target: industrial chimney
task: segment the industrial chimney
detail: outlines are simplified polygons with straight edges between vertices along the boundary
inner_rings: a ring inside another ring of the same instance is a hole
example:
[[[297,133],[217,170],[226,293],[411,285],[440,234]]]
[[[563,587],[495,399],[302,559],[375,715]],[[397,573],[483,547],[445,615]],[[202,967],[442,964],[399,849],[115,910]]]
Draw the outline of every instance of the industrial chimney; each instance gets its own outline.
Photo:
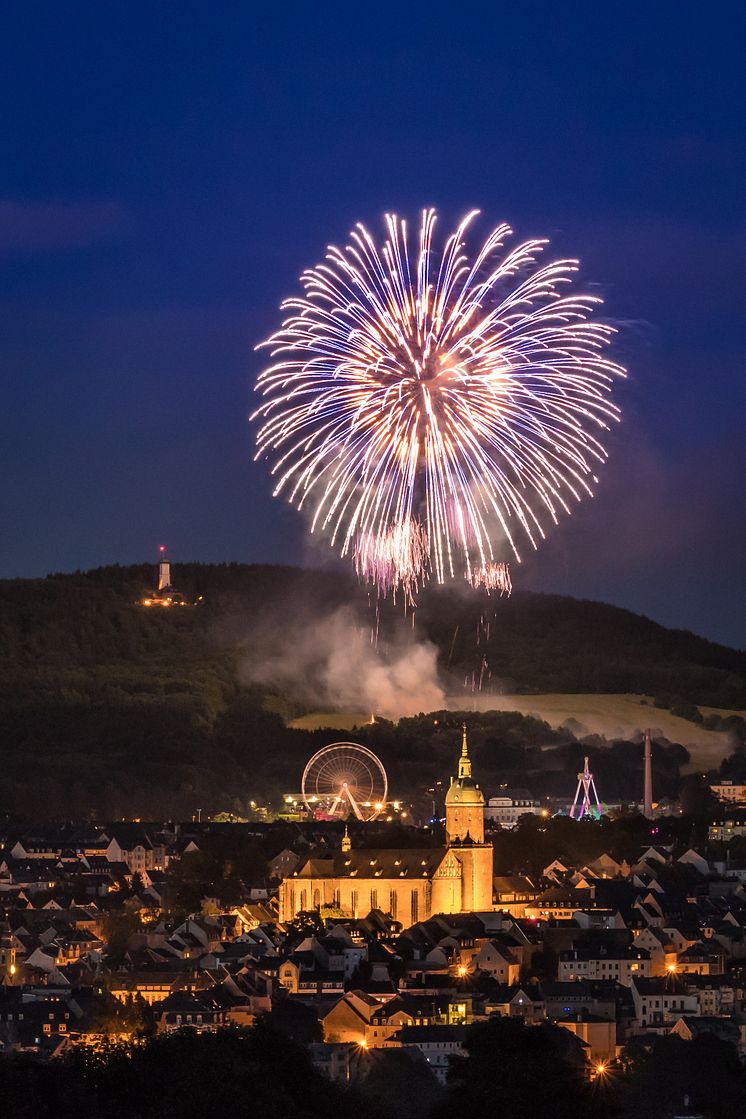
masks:
[[[645,731],[644,748],[644,805],[643,814],[648,819],[653,819],[652,782],[652,752],[651,733],[649,728]]]

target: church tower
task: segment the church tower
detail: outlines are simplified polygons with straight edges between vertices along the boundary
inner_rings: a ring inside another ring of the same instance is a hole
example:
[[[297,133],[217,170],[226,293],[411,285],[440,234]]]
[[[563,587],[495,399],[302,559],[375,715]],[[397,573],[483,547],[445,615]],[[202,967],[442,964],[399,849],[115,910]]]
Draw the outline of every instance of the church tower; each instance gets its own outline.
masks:
[[[449,850],[461,866],[461,912],[487,911],[492,909],[493,893],[493,844],[484,842],[484,795],[472,775],[472,762],[468,755],[467,732],[464,724],[461,751],[458,768],[458,776],[452,779],[445,801],[446,823],[446,842]]]
[[[468,755],[467,731],[464,723],[463,728],[462,747],[458,767],[458,776],[452,780],[445,802],[446,818],[446,841],[449,846],[465,839],[468,835],[473,842],[480,844],[484,842],[484,795],[472,778],[472,762]]]

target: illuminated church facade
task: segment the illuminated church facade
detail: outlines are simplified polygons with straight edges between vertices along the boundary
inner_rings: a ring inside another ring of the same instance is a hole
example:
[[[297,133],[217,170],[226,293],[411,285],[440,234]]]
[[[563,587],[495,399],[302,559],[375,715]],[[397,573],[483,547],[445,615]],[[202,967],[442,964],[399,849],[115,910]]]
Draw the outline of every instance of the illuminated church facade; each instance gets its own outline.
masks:
[[[346,834],[340,851],[320,858],[311,855],[280,885],[280,921],[290,920],[300,911],[329,907],[353,918],[364,917],[373,909],[381,910],[406,927],[440,913],[483,912],[493,909],[493,847],[484,841],[484,795],[472,776],[465,727],[457,776],[452,779],[446,798],[446,846],[437,848],[353,850]]]

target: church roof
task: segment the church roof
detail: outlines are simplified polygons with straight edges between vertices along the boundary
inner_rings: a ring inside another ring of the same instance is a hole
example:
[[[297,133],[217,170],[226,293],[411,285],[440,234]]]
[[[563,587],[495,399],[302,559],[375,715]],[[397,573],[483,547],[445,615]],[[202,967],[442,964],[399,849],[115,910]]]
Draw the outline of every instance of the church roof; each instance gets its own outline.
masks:
[[[446,847],[420,849],[362,849],[336,853],[327,859],[307,859],[291,877],[306,878],[355,878],[367,880],[403,878],[409,880],[433,876],[446,854]]]

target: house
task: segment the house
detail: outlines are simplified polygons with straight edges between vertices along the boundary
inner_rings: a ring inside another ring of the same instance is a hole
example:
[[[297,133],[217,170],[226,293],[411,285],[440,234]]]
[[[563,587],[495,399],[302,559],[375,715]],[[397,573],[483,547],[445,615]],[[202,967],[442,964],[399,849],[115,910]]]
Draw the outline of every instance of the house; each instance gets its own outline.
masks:
[[[427,1025],[402,1027],[393,1036],[393,1040],[403,1046],[415,1046],[424,1056],[440,1083],[445,1084],[451,1056],[464,1054],[463,1043],[467,1030],[466,1026]]]
[[[617,1017],[617,998],[625,991],[614,981],[600,981],[576,980],[561,982],[544,982],[541,987],[543,994],[547,1017],[554,1019],[576,1017],[580,1014],[586,1014],[612,1021]]]
[[[708,941],[699,940],[678,955],[677,970],[683,973],[695,973],[701,975],[718,975],[724,973],[722,945],[710,938]]]
[[[679,978],[675,976],[667,978],[644,978],[632,980],[631,987],[635,1018],[635,1026],[638,1032],[650,1030],[667,1033],[675,1021],[683,1015],[697,1016],[698,1010],[697,997],[689,993],[687,988]]]
[[[743,981],[726,975],[706,976],[695,974],[686,974],[682,979],[682,984],[690,995],[696,997],[699,1017],[731,1017],[741,1008],[744,998]]]
[[[677,861],[682,864],[693,866],[701,875],[705,876],[714,873],[713,869],[708,861],[703,855],[691,848],[681,855]]]
[[[445,1009],[436,1010],[435,1000],[426,997],[416,996],[400,995],[379,1004],[372,1014],[368,1026],[366,1037],[368,1048],[375,1048],[386,1046],[397,1031],[406,1025],[448,1024],[450,1005]]]
[[[537,898],[525,906],[525,915],[528,919],[537,920],[571,920],[578,911],[602,910],[606,908],[595,902],[591,890],[581,890],[569,885],[549,887],[540,893]]]
[[[605,979],[614,980],[627,987],[635,977],[649,976],[651,972],[650,952],[636,946],[620,947],[602,945],[598,947],[579,947],[559,954],[558,981],[571,981],[577,979]]]
[[[617,1031],[616,1021],[597,1016],[581,1010],[577,1014],[554,1018],[554,1023],[572,1033],[586,1046],[588,1055],[593,1063],[610,1061],[616,1057],[617,1049],[616,1035]]]
[[[107,828],[109,840],[105,853],[108,860],[114,862],[124,862],[133,874],[149,870],[166,870],[169,860],[165,838],[157,835],[154,829],[144,825],[126,823]]]
[[[110,973],[109,988],[112,995],[123,1003],[138,996],[151,1005],[162,1002],[173,993],[180,991],[196,993],[206,990],[213,986],[213,981],[206,971],[183,966],[176,960],[164,971],[154,967],[135,967],[130,970]]]
[[[721,1017],[690,1016],[684,1015],[677,1019],[671,1028],[670,1033],[688,1041],[705,1034],[711,1034],[722,1040],[730,1043],[743,1055],[744,1048],[741,1031],[734,1021]]]
[[[603,879],[615,879],[621,877],[628,877],[630,868],[626,862],[620,863],[607,853],[603,853],[597,859],[587,864],[584,869],[587,874]]]
[[[732,838],[746,835],[746,809],[742,808],[729,807],[725,809],[710,822],[708,833],[709,841],[722,842],[729,842]]]
[[[511,986],[501,984],[491,990],[484,1008],[486,1015],[498,1014],[504,1017],[518,1017],[530,1024],[535,1024],[543,1020],[546,1016],[545,1003],[542,990],[537,985],[516,983]]]
[[[214,1032],[226,1025],[228,1021],[227,1009],[208,991],[197,994],[187,991],[174,991],[159,1006],[156,1017],[158,1033],[170,1033],[182,1029],[192,1029],[198,1032]]]
[[[280,881],[285,878],[295,870],[301,861],[301,857],[295,852],[289,848],[285,848],[276,855],[268,864],[268,877],[272,880]]]
[[[23,988],[15,987],[0,991],[0,1052],[22,1051],[52,1056],[60,1054],[73,1041],[78,1040],[88,1030],[92,992],[58,987],[27,987]]]
[[[517,983],[520,971],[520,963],[511,949],[503,945],[498,940],[494,939],[483,944],[478,951],[471,956],[471,968],[487,973],[500,982],[510,985]]]
[[[522,816],[527,815],[541,815],[542,809],[539,801],[535,799],[528,790],[521,788],[506,789],[499,795],[489,799],[485,807],[484,814],[486,819],[503,828],[510,829],[515,827]]]
[[[529,878],[521,875],[493,876],[493,902],[496,909],[507,912],[514,917],[524,917],[527,903],[534,902],[539,895],[540,891]]]
[[[360,990],[346,992],[320,1019],[325,1042],[354,1043],[364,1046],[368,1044],[367,1037],[372,1016],[380,1007],[380,1003],[373,997]]]
[[[308,1051],[314,1066],[330,1080],[335,1081],[348,1082],[352,1077],[353,1067],[360,1054],[359,1045],[350,1043],[345,1044],[322,1042],[313,1042],[308,1045]]]
[[[735,783],[731,780],[727,779],[723,779],[720,783],[710,785],[710,790],[717,799],[726,804],[733,805],[741,805],[746,806],[746,784]]]
[[[665,930],[654,926],[647,926],[640,931],[634,940],[635,946],[648,952],[650,959],[650,967],[647,974],[651,976],[662,976],[676,969],[677,961],[677,950]]]
[[[279,985],[285,988],[289,993],[311,997],[319,995],[343,995],[345,988],[345,976],[342,968],[334,970],[323,967],[310,948],[302,951],[297,950],[279,964],[278,975]]]

